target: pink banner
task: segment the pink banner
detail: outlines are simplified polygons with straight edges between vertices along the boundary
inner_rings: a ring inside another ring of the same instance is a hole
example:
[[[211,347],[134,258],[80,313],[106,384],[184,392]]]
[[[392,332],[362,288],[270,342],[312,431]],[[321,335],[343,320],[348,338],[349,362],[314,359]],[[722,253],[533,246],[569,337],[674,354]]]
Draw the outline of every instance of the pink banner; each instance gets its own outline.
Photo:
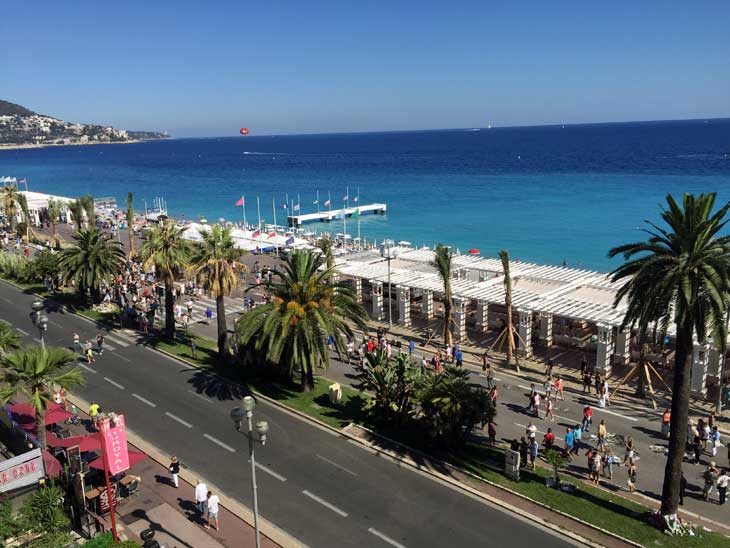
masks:
[[[110,474],[114,475],[130,469],[127,442],[125,421],[123,415],[118,415],[115,423],[108,419],[101,422],[100,429],[106,462]]]

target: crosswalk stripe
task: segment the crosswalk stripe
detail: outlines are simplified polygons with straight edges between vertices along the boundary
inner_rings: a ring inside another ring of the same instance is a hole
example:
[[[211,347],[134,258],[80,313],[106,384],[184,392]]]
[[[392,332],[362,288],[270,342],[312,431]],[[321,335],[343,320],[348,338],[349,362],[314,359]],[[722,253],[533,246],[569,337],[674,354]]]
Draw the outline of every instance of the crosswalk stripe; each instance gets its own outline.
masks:
[[[130,344],[120,339],[118,339],[109,335],[105,335],[105,340],[108,340],[113,342],[121,347],[126,347]],[[108,346],[106,347],[112,350],[113,350],[113,348]]]

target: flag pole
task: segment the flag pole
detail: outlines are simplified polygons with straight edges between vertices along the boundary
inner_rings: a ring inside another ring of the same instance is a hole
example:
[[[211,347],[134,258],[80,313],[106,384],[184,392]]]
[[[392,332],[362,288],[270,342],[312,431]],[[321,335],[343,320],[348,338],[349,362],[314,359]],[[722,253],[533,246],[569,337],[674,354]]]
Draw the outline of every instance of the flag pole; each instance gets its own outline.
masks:
[[[244,230],[246,229],[247,225],[246,219],[245,200],[245,195],[242,195],[242,202],[243,218]]]
[[[346,227],[347,211],[347,204],[349,201],[349,184],[346,188],[346,194],[343,206],[344,206],[343,211],[343,241],[345,252],[347,249],[346,245],[347,243],[347,237],[346,239],[347,233]]]
[[[359,186],[357,189],[357,206],[358,210],[357,223],[357,231],[358,245],[358,249],[361,249],[362,243],[360,239],[361,236],[360,231],[360,213],[359,209],[360,205],[360,201]]]
[[[261,219],[260,206],[259,197],[257,194],[257,206],[258,220],[258,224],[259,232],[261,229]]]
[[[272,198],[272,207],[274,219],[274,230],[276,231],[277,222],[276,217],[275,197],[275,194]]]
[[[317,200],[316,198],[317,206],[317,213],[321,212],[320,211],[319,196],[319,191],[317,188]]]

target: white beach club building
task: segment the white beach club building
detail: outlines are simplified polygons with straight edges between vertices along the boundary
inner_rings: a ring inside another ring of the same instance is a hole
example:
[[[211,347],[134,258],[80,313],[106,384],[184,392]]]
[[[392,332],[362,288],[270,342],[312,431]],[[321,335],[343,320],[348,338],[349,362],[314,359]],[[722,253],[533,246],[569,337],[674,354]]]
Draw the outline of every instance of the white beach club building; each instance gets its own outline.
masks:
[[[626,302],[613,306],[620,283],[613,283],[605,273],[566,267],[540,265],[518,261],[511,261],[513,320],[518,330],[518,352],[525,357],[532,354],[534,345],[572,347],[596,353],[596,371],[609,375],[613,364],[627,364],[630,360],[631,331],[620,327],[626,311]],[[361,302],[365,303],[374,320],[387,320],[388,307],[385,300],[390,296],[393,321],[406,327],[411,326],[413,314],[426,321],[435,319],[434,295],[442,295],[444,285],[431,263],[435,252],[427,248],[417,249],[396,246],[379,252],[369,251],[352,254],[337,260],[338,273],[350,279]],[[485,333],[490,327],[501,328],[506,320],[504,283],[501,260],[471,255],[454,255],[452,264],[453,334],[455,341],[464,341],[468,327]],[[697,394],[705,394],[708,380],[715,382],[719,381],[721,356],[706,343],[694,345],[692,374],[692,391]],[[669,354],[654,357],[659,360],[668,360]],[[389,279],[392,295],[388,295]]]

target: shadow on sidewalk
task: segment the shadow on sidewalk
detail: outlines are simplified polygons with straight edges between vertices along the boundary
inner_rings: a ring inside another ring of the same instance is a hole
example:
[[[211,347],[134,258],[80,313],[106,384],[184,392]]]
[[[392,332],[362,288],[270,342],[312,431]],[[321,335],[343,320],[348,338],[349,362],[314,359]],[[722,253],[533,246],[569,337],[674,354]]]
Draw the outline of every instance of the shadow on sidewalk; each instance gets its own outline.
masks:
[[[198,548],[189,544],[161,525],[161,524],[151,520],[146,511],[140,509],[132,511],[131,515],[138,519],[146,521],[150,527],[147,527],[157,533],[164,533],[181,544],[175,546],[191,548]]]

